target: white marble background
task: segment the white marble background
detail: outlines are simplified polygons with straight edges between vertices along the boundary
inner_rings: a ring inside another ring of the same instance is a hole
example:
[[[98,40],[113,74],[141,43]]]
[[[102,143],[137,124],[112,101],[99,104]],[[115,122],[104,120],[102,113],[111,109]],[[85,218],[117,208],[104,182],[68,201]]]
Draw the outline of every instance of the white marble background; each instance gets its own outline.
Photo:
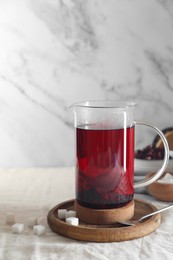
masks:
[[[13,167],[66,166],[74,164],[74,135],[72,123],[72,116],[66,108],[73,102],[89,99],[111,99],[132,100],[138,102],[138,107],[136,115],[137,119],[146,120],[155,124],[162,129],[173,125],[172,113],[173,107],[173,0],[43,0],[0,0],[0,167]],[[136,146],[141,147],[152,142],[154,135],[153,131],[139,128],[136,135]]]

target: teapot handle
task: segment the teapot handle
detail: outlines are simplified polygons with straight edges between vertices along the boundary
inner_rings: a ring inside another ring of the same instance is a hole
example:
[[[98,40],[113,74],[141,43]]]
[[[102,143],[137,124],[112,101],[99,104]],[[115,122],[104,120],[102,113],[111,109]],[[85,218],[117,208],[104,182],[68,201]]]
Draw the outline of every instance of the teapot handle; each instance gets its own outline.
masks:
[[[165,152],[162,166],[161,167],[156,173],[149,178],[145,180],[143,180],[139,182],[134,183],[134,188],[139,188],[147,186],[158,180],[162,175],[166,169],[169,161],[169,148],[167,140],[162,132],[155,126],[145,122],[141,122],[135,121],[135,125],[138,125],[136,124],[147,126],[154,129],[160,137],[162,139],[164,147]]]

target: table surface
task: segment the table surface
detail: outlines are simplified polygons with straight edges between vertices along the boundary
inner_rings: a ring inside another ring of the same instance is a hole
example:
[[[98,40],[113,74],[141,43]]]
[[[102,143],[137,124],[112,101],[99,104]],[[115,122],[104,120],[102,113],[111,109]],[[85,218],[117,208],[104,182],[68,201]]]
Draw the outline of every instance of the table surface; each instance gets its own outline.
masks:
[[[20,260],[30,259],[34,260],[55,259],[81,260],[88,259],[110,260],[115,258],[119,260],[123,259],[133,260],[142,259],[172,259],[173,255],[173,209],[162,213],[162,221],[157,230],[145,237],[129,241],[108,243],[103,243],[83,242],[64,237],[54,233],[50,229],[47,223],[47,214],[51,208],[60,203],[75,197],[74,193],[75,173],[74,168],[27,168],[25,169],[0,169],[0,259],[7,260]],[[27,219],[31,217],[37,217],[40,223],[46,226],[46,233],[41,236],[34,235],[31,228],[26,228],[22,234],[13,234],[11,231],[11,226],[5,223],[5,214],[12,211],[15,215],[15,221],[19,223],[26,223]],[[165,202],[160,202],[146,194],[135,193],[135,197],[145,200],[160,208],[169,204]]]

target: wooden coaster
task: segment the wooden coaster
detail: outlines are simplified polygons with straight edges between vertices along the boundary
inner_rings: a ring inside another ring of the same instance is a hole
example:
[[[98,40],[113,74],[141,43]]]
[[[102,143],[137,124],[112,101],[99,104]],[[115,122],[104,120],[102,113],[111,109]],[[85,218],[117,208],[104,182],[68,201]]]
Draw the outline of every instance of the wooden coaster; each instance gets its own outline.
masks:
[[[126,221],[132,218],[134,214],[134,200],[132,200],[123,207],[119,208],[109,209],[97,209],[87,208],[82,206],[77,202],[79,201],[75,201],[74,206],[77,216],[81,221],[90,224],[111,224],[120,221]]]
[[[61,209],[74,210],[74,200],[70,200],[62,203],[56,206],[50,210],[47,217],[48,223],[51,229],[56,233],[66,237],[82,241],[99,242],[116,242],[130,240],[142,237],[147,235],[153,232],[160,225],[161,217],[159,213],[148,218],[142,222],[137,224],[134,226],[129,226],[125,227],[118,224],[117,223],[109,225],[93,225],[84,223],[80,221],[78,226],[73,226],[68,224],[63,220],[58,219],[57,214],[57,210]],[[135,210],[133,219],[136,220],[146,214],[148,214],[158,209],[151,204],[147,202],[140,200],[135,200]]]

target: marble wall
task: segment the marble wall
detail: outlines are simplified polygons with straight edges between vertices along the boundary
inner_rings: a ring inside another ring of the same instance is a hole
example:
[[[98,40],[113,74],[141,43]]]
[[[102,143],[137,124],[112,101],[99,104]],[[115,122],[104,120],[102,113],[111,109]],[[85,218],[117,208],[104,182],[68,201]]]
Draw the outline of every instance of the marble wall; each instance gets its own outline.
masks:
[[[74,164],[74,132],[71,113],[67,109],[71,103],[83,100],[98,99],[132,100],[138,103],[136,118],[153,123],[162,129],[173,125],[172,113],[173,107],[173,0],[43,0],[0,0],[0,167],[25,167],[70,166]],[[154,134],[150,129],[140,127],[136,131],[136,147],[141,147],[152,142]]]

